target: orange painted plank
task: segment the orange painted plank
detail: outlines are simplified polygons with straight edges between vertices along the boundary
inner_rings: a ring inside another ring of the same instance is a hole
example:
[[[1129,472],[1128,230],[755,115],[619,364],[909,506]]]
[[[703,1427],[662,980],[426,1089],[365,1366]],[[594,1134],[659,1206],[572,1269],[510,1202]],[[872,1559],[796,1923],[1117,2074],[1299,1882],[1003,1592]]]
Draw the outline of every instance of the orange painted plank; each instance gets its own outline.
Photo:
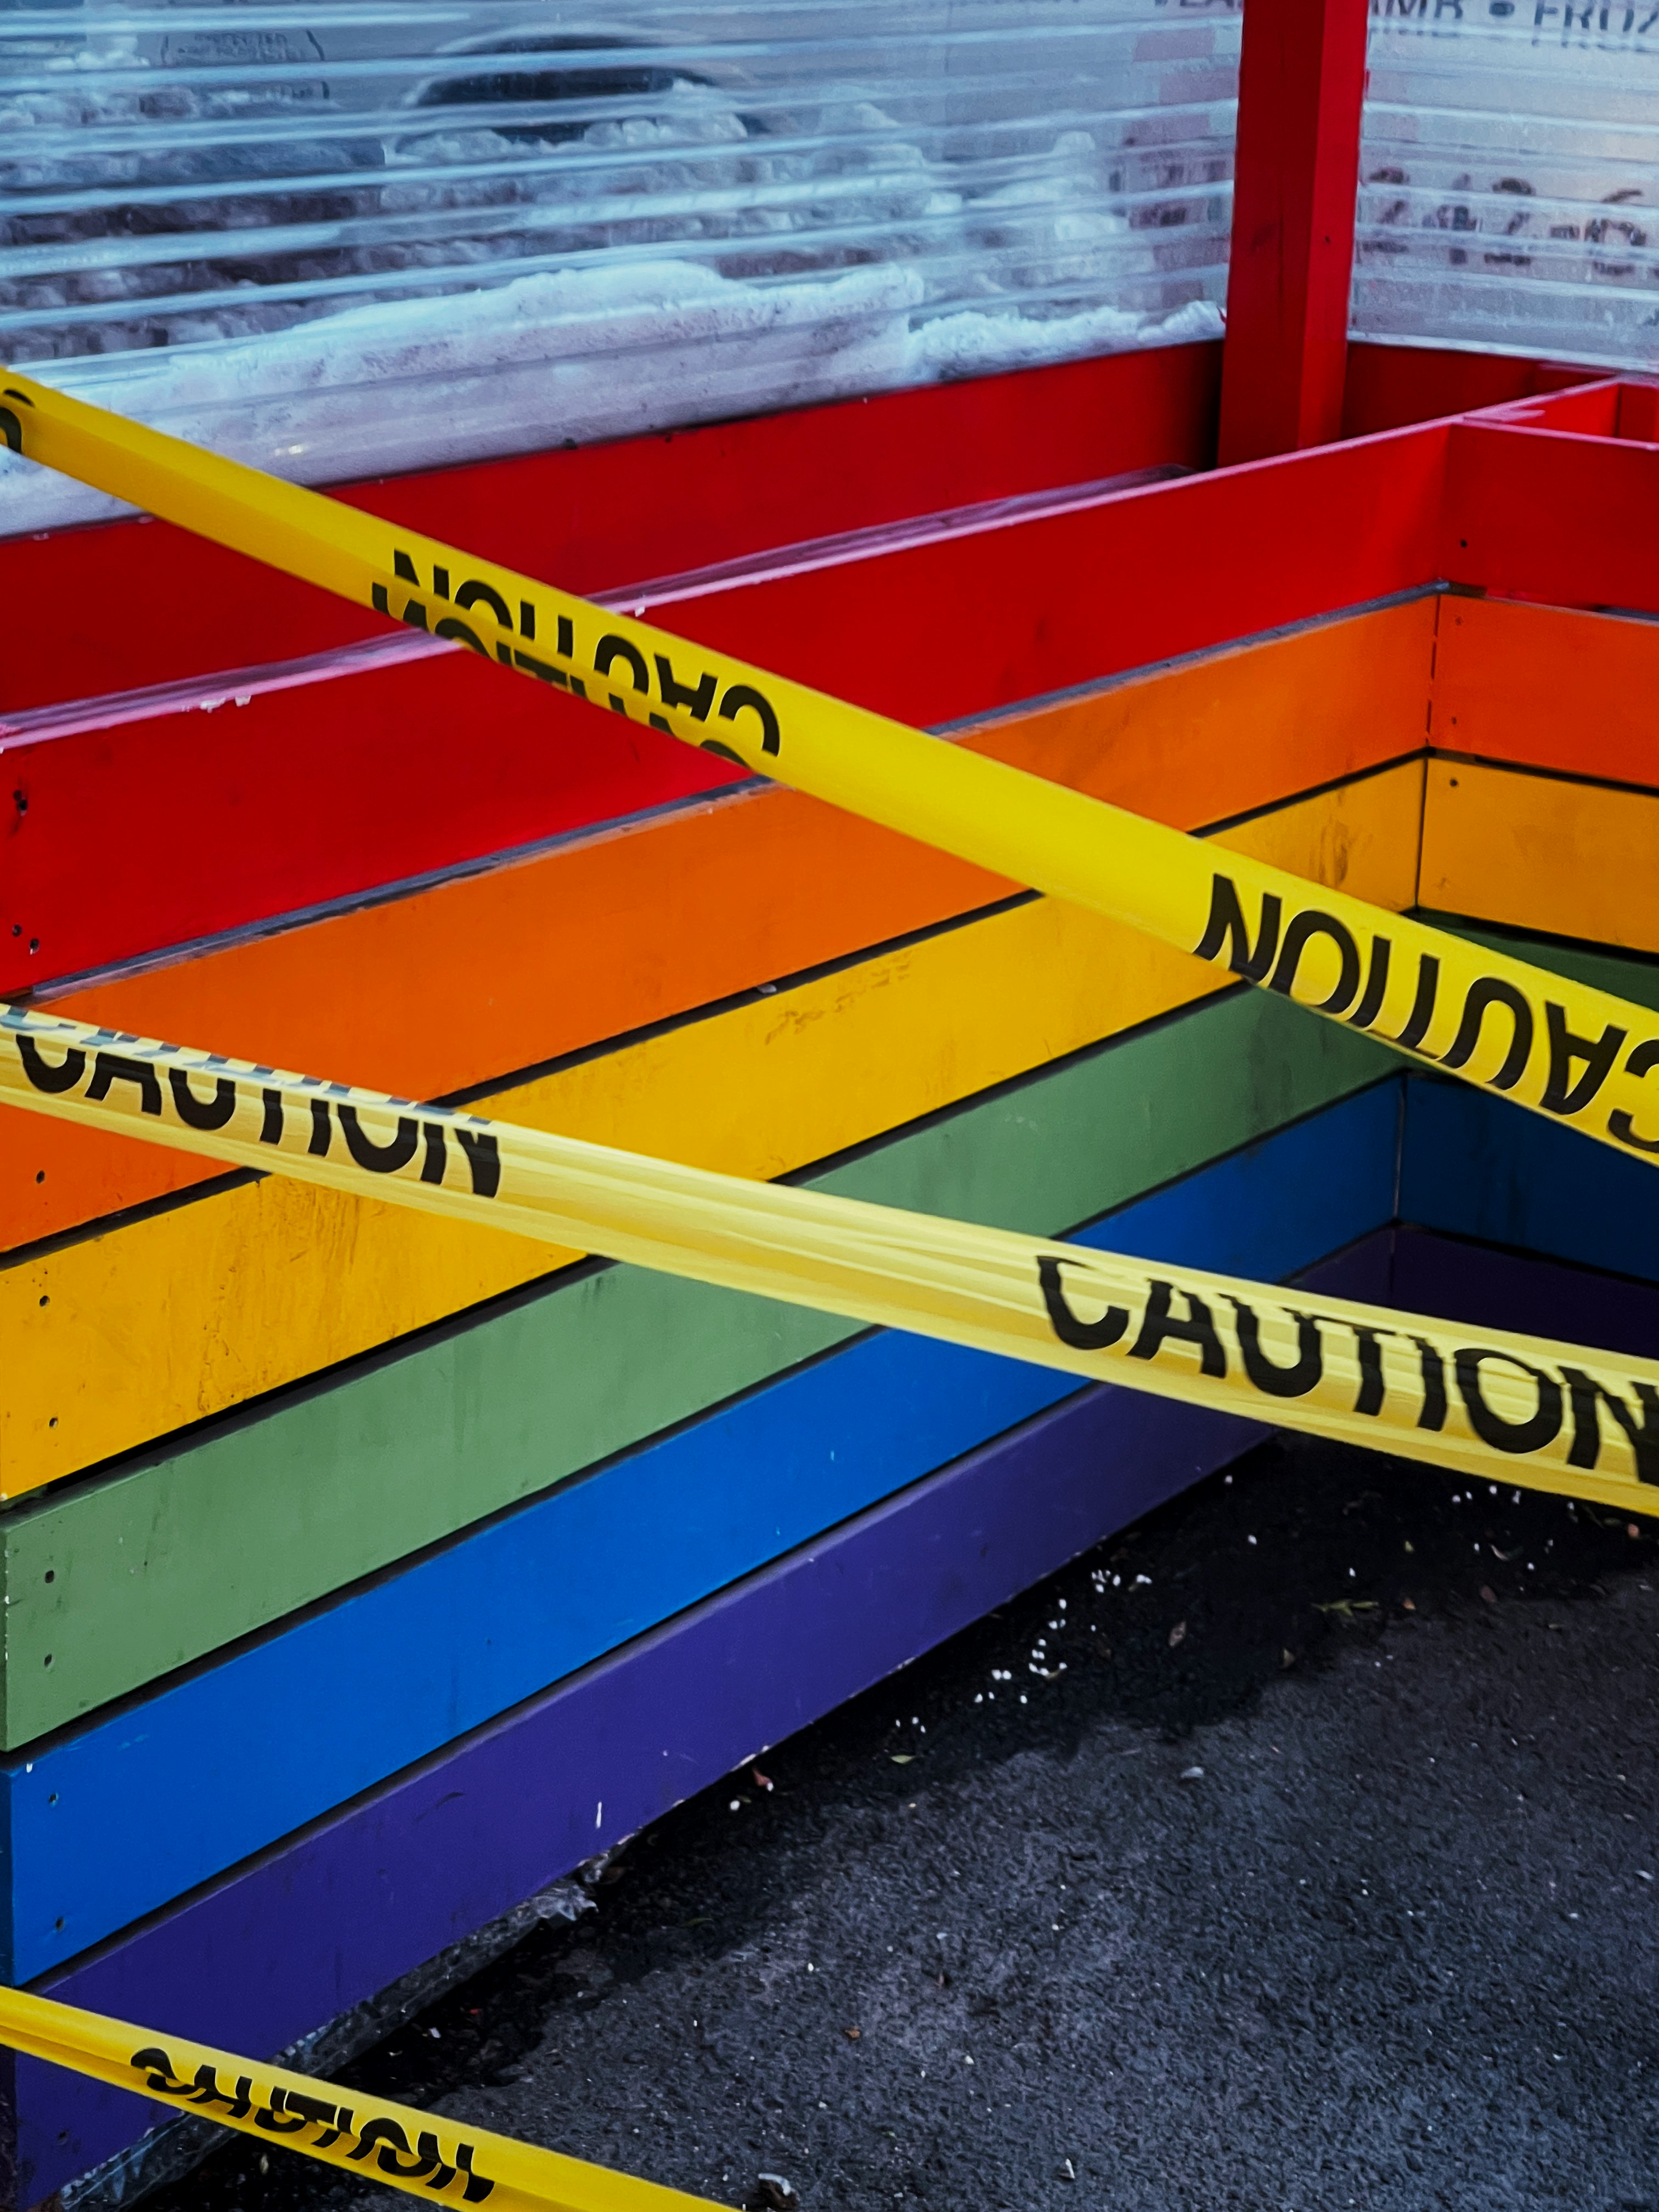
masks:
[[[0,1270],[0,1338],[11,1355],[0,1403],[0,1492],[13,1497],[330,1368],[552,1272],[575,1256],[519,1237],[270,1176],[102,1231],[71,1238]],[[488,1110],[499,1117],[725,1172],[769,1177],[811,1164],[1225,987],[1221,972],[1088,910],[1040,898],[578,1060],[493,1092]],[[1224,843],[1398,908],[1415,885],[1421,757],[1252,817],[1224,832]]]
[[[1511,601],[1447,597],[1440,605],[1431,738],[1437,747],[1532,766],[1659,787],[1659,723],[1653,703],[1659,692],[1659,623]]]
[[[1007,891],[1001,880],[791,792],[774,788],[715,800],[562,846],[539,856],[59,996],[52,1001],[88,1019],[421,1098],[486,1083],[966,912]],[[1426,599],[1188,662],[994,720],[962,741],[1041,775],[1188,829],[1224,821],[1409,751],[1421,743],[1435,604]],[[16,1114],[0,1117],[0,1251],[69,1231],[206,1180],[202,1163],[132,1141]]]
[[[1424,742],[1437,599],[1427,597],[1172,665],[996,721],[972,743],[1032,772],[1184,830],[1207,828],[1420,749]]]

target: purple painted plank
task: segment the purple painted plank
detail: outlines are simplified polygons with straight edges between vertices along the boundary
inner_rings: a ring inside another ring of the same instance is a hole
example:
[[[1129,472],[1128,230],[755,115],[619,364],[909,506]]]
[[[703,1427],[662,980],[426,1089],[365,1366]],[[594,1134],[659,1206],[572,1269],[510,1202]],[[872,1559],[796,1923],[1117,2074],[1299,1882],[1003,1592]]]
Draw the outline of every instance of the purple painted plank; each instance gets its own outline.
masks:
[[[1651,1358],[1659,1346],[1659,1285],[1567,1265],[1403,1227],[1396,1230],[1391,1302],[1407,1309],[1474,1325],[1551,1338]]]

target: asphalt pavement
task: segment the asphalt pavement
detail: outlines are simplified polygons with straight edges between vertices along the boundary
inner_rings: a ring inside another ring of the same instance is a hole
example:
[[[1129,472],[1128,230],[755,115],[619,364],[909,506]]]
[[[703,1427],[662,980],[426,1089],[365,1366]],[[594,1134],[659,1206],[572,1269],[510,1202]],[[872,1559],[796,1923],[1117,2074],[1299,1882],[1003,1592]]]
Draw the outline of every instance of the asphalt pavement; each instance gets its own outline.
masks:
[[[1275,1441],[670,1817],[591,1873],[593,1911],[544,1929],[347,2069],[341,2079],[734,2205],[943,2212],[1343,2212],[1659,2210],[1659,1570],[1654,1523],[1304,1441]],[[388,2198],[293,2155],[236,2141],[149,2203],[155,2212],[302,2212]]]

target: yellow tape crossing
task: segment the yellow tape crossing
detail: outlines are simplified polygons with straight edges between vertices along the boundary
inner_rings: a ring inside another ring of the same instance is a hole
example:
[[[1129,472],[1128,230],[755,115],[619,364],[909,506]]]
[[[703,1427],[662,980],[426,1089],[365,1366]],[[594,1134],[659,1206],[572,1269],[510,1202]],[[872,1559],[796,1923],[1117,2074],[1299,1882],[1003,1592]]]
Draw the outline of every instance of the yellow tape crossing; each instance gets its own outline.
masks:
[[[404,1206],[487,1223],[556,1244],[1196,1402],[1493,1477],[1642,1509],[1644,1486],[1659,1480],[1659,1365],[1495,1332],[1473,1334],[1429,1319],[1334,1299],[1303,1299],[1268,1285],[698,1170],[13,1007],[0,1006],[0,1101]]]
[[[0,370],[0,432],[13,449],[231,548],[422,629],[455,640],[495,663],[659,729],[1017,881],[1087,906],[1644,1159],[1658,1159],[1659,1015],[1239,855],[1218,856],[1202,842],[767,672],[564,592]]]
[[[0,1098],[404,1205],[469,1216],[571,1246],[1455,1467],[1639,1510],[1659,1474],[1659,1365],[1331,1300],[1289,1301],[1268,1286],[696,1171],[159,1042],[0,1008]],[[1631,1153],[1659,1158],[1659,1099],[1644,1088],[1659,1066],[1659,1020],[1644,1010],[1316,886],[1090,799],[102,411],[0,371],[0,433],[13,450],[347,598],[1044,891],[1086,905]],[[703,2200],[17,1991],[0,1990],[0,2038],[18,2048],[441,2203],[589,2212],[665,2212]]]

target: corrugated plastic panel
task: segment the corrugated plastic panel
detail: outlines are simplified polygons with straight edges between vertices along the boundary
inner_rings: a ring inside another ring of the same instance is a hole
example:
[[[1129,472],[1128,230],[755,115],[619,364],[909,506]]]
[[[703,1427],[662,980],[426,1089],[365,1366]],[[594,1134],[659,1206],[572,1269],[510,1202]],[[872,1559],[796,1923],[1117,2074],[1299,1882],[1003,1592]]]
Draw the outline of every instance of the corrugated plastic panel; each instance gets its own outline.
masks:
[[[1659,358],[1659,5],[1565,4],[1565,0],[1374,0],[1352,315],[1356,337],[1436,343],[1647,369]]]
[[[0,355],[74,391],[301,479],[322,480],[609,436],[1140,344],[1216,335],[1224,289],[1239,21],[1224,6],[1188,12],[1148,0],[771,0],[766,6],[663,0],[331,0],[314,9],[76,1],[0,10]],[[94,511],[84,496],[15,464],[0,480],[0,529]]]

